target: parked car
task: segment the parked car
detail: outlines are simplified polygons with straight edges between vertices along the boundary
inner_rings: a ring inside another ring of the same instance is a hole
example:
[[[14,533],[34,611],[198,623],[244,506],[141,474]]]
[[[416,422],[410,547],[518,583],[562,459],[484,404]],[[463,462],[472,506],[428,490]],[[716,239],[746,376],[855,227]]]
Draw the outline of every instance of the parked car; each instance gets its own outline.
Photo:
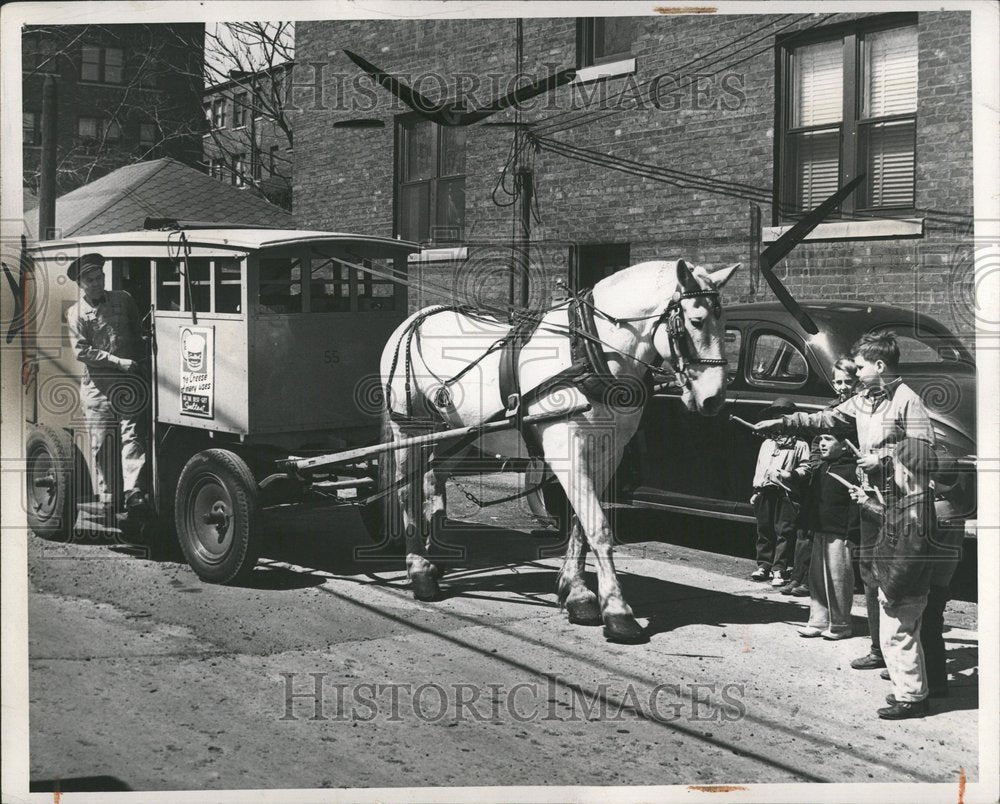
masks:
[[[976,515],[976,369],[973,356],[947,328],[932,317],[893,306],[839,301],[805,302],[803,306],[819,327],[818,335],[807,336],[779,303],[739,304],[726,309],[727,357],[730,361],[727,405],[717,417],[703,417],[687,412],[674,388],[654,395],[620,473],[622,501],[639,506],[745,522],[755,519],[749,502],[753,472],[760,441],[751,431],[729,420],[730,414],[751,422],[760,420],[763,409],[779,396],[792,398],[801,411],[817,411],[836,397],[830,380],[835,360],[847,354],[858,339],[869,332],[895,331],[901,350],[900,370],[905,382],[920,395],[930,414],[940,451],[950,469],[937,480],[939,518],[953,526],[968,524]]]

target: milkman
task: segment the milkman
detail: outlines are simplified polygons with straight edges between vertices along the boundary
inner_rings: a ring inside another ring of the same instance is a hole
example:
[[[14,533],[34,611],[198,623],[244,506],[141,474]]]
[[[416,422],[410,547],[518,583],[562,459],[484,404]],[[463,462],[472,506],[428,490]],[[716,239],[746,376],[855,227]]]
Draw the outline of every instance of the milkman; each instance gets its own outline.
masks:
[[[74,260],[67,269],[67,276],[78,284],[82,295],[79,301],[67,311],[67,320],[71,343],[77,358],[84,366],[81,387],[81,400],[90,441],[95,491],[101,503],[114,503],[117,472],[116,435],[120,433],[121,463],[125,512],[145,514],[148,504],[145,491],[145,467],[146,461],[145,422],[148,387],[140,361],[145,351],[141,334],[139,313],[133,298],[125,291],[105,290],[104,255],[89,252]]]

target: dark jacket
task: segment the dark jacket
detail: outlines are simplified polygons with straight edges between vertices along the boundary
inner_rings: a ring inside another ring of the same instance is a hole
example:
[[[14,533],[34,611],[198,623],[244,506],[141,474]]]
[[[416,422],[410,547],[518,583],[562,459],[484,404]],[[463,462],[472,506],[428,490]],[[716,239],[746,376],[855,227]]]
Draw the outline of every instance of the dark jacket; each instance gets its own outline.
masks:
[[[851,535],[857,525],[858,507],[851,497],[848,488],[829,476],[832,473],[852,484],[857,484],[856,471],[856,457],[846,453],[831,461],[820,460],[812,468],[804,495],[802,526],[810,530],[843,536]]]
[[[872,554],[872,574],[888,600],[894,602],[904,598],[920,596],[928,592],[935,566],[941,559],[936,533],[937,525],[932,494],[922,493],[917,495],[897,496],[887,509],[875,501],[869,500],[861,505],[862,516],[880,520],[881,526]]]

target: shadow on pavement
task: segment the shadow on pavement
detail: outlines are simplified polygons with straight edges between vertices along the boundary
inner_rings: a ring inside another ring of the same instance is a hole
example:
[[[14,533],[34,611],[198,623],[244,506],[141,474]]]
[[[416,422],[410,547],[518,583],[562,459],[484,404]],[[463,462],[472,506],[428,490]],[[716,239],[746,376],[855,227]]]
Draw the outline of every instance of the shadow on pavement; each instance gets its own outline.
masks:
[[[31,780],[29,787],[30,792],[35,793],[50,792],[54,793],[73,792],[105,792],[132,791],[132,787],[116,777],[110,776],[84,776],[59,779]]]

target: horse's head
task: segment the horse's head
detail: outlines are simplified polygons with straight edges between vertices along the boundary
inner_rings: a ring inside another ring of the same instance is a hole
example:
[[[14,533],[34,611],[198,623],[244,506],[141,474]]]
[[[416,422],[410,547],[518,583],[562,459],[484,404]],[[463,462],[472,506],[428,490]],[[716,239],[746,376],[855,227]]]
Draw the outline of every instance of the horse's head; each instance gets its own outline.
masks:
[[[724,329],[719,292],[741,264],[737,264],[711,273],[700,267],[691,268],[682,260],[678,260],[676,266],[677,291],[654,332],[652,345],[676,373],[682,389],[682,398],[687,408],[707,416],[720,412],[726,397],[726,364],[724,350]]]

